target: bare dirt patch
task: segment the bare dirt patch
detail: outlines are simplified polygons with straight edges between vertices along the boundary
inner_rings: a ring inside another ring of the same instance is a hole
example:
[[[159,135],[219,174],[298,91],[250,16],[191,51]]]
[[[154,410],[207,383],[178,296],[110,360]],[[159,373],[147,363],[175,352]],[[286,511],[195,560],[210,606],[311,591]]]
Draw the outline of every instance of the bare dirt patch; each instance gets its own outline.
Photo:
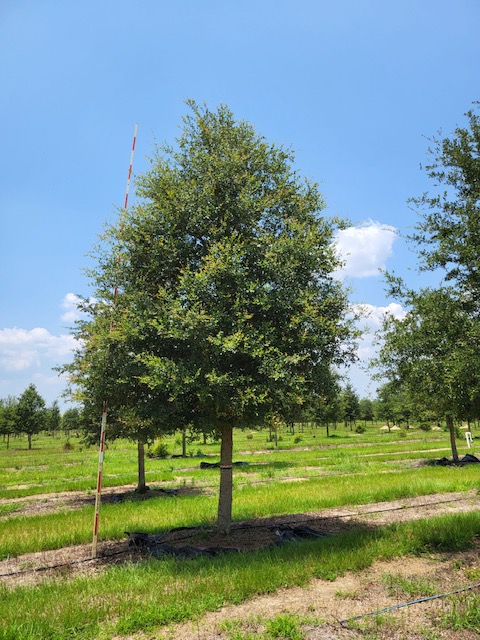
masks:
[[[19,505],[15,511],[15,515],[35,515],[70,509],[77,509],[94,505],[96,496],[93,492],[87,493],[83,491],[67,491],[65,492],[39,494],[11,499],[0,499],[0,504],[9,504],[13,502]],[[150,498],[169,495],[171,491],[162,487],[162,483],[151,483],[150,490],[145,493],[137,493],[135,489],[136,485],[123,485],[102,490],[102,503],[117,503],[125,501],[142,501]],[[177,494],[190,494],[197,493],[202,489],[193,487],[181,487],[173,491]]]

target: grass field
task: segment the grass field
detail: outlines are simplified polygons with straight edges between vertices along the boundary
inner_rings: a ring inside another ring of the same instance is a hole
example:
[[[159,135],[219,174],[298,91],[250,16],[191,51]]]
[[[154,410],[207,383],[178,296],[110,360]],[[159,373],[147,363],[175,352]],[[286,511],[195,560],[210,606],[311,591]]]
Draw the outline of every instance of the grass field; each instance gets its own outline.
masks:
[[[468,548],[480,534],[480,513],[476,511],[434,519],[378,528],[370,531],[352,531],[324,539],[296,544],[294,554],[289,546],[208,560],[153,560],[115,566],[80,577],[66,574],[33,586],[0,587],[0,639],[17,640],[80,638],[84,640],[119,637],[143,630],[151,634],[164,625],[197,617],[210,610],[283,587],[306,584],[313,576],[331,580],[349,570],[361,570],[377,560],[441,550],[452,551]],[[425,463],[449,455],[449,441],[447,432],[383,432],[371,425],[363,435],[339,427],[328,439],[324,430],[311,428],[297,429],[295,434],[283,433],[276,449],[268,439],[268,432],[236,432],[234,460],[248,462],[234,471],[234,521],[302,512],[346,505],[357,505],[439,493],[480,489],[480,471],[475,465],[462,467],[435,467]],[[0,441],[0,559],[90,542],[94,507],[83,502],[45,512],[25,509],[26,505],[38,506],[60,492],[81,492],[87,498],[92,497],[96,485],[97,449],[84,446],[78,438],[53,437],[44,435],[34,439],[32,451],[28,451],[26,440],[12,439],[9,450]],[[200,469],[200,460],[218,461],[219,443],[190,442],[188,458],[147,459],[147,482],[158,487],[185,489],[175,496],[154,497],[139,502],[133,498],[101,506],[101,540],[120,540],[126,530],[157,532],[181,526],[213,525],[216,517],[218,469]],[[109,444],[105,459],[104,487],[128,486],[136,483],[136,445],[120,440]],[[180,454],[181,446],[173,437],[164,440],[171,453]],[[467,452],[465,441],[458,441],[460,455]]]

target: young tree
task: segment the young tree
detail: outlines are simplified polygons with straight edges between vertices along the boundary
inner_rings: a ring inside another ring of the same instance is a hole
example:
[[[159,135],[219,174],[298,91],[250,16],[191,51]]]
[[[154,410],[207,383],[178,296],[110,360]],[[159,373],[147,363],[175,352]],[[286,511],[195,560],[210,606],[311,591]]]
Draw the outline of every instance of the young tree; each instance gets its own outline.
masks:
[[[80,336],[85,340],[71,371],[77,373],[75,381],[98,398],[100,388],[107,398],[122,396],[122,404],[132,406],[139,416],[153,415],[154,404],[159,423],[172,430],[190,424],[199,429],[214,429],[221,437],[221,461],[218,527],[221,532],[230,531],[232,500],[232,428],[260,424],[268,413],[280,415],[305,402],[311,392],[322,387],[322,375],[331,365],[343,363],[351,357],[352,323],[346,319],[347,298],[340,284],[332,275],[338,264],[332,241],[338,222],[320,216],[323,203],[316,186],[301,179],[292,168],[293,155],[258,136],[247,122],[236,122],[228,108],[221,106],[215,113],[190,102],[191,114],[186,117],[177,147],[160,150],[152,161],[152,169],[138,180],[138,192],[144,201],[123,215],[121,223],[109,228],[104,237],[109,246],[98,254],[99,265],[92,275],[96,286],[96,298],[106,301],[95,309],[93,324],[84,324]],[[98,330],[112,314],[112,286],[118,286],[114,309],[113,331]],[[102,365],[94,365],[88,349],[103,354]]]
[[[386,382],[377,390],[377,397],[375,403],[378,417],[387,422],[390,431],[391,423],[395,423],[395,393],[399,383]]]
[[[36,389],[35,385],[31,384],[20,397],[16,409],[16,431],[27,434],[28,442],[28,449],[32,449],[32,435],[39,433],[45,426],[46,413],[45,406],[45,402]]]
[[[325,377],[323,388],[321,394],[314,394],[309,403],[309,413],[317,425],[320,424],[325,425],[327,438],[330,436],[330,429],[329,428],[331,423],[336,423],[340,412],[343,412],[343,407],[341,407],[341,390],[338,377],[334,372],[330,372],[329,378]]]
[[[362,398],[359,402],[359,418],[363,420],[366,426],[367,421],[373,421],[375,415],[374,410],[374,406],[372,400],[368,398]]]

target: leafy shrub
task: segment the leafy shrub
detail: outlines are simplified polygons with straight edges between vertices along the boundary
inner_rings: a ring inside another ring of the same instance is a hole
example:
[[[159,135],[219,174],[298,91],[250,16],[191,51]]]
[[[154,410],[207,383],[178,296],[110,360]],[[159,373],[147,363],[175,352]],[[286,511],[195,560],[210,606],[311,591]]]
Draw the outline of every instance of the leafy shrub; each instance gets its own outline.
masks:
[[[362,434],[366,432],[366,428],[362,425],[358,425],[355,429],[355,433],[360,434]]]
[[[72,451],[74,448],[74,444],[73,444],[67,439],[68,440],[64,443],[63,448],[64,451]]]
[[[254,433],[250,432],[246,435],[246,439],[251,440],[253,439],[253,434]]]
[[[427,432],[431,431],[431,426],[429,423],[423,422],[419,424],[419,427],[422,431]]]
[[[166,444],[160,441],[156,441],[153,445],[150,446],[147,452],[147,456],[150,458],[166,458],[169,456],[169,452],[168,448]]]
[[[296,444],[300,443],[301,441],[302,443],[302,437],[298,435],[294,438],[293,442]]]

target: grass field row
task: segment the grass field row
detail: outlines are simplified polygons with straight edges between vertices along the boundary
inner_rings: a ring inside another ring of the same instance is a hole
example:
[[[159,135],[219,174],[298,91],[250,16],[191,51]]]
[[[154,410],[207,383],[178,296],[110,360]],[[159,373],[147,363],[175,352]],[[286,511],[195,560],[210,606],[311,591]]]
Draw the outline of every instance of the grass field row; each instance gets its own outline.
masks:
[[[259,452],[252,455],[242,450],[245,443],[252,444],[243,432],[236,438],[235,460],[241,458],[249,464],[242,469],[242,478],[255,482],[284,477],[318,477],[327,473],[359,473],[368,465],[368,470],[372,472],[388,469],[388,462],[394,462],[399,467],[411,461],[441,457],[449,454],[449,444],[447,434],[412,432],[404,440],[398,441],[387,440],[375,433],[370,435],[371,442],[365,442],[365,434],[358,435],[345,432],[338,438],[314,438],[311,430],[304,434],[306,441],[313,443],[298,450],[280,449]],[[86,449],[76,440],[69,441],[74,450],[62,451],[62,442],[53,438],[44,437],[38,439],[32,452],[13,448],[8,451],[0,451],[0,499],[10,499],[64,491],[91,491],[95,490],[98,453],[94,447]],[[212,472],[199,469],[201,458],[146,459],[147,482],[162,482],[180,485],[205,486],[212,482]],[[103,484],[107,487],[135,484],[137,478],[135,445],[126,441],[115,441],[106,452]],[[218,460],[219,443],[208,444],[208,459],[212,461]],[[462,452],[462,442],[458,444]],[[262,434],[255,433],[259,438]]]
[[[441,467],[417,469],[414,474],[409,470],[386,474],[368,474],[368,483],[354,475],[332,476],[292,483],[277,482],[273,480],[267,484],[256,486],[243,485],[235,490],[233,516],[235,521],[284,514],[292,514],[339,506],[361,504],[446,492],[463,491],[480,488],[479,470],[473,466],[454,469]],[[102,506],[101,540],[124,538],[124,531],[158,532],[181,526],[213,525],[216,516],[217,496],[213,495],[190,495],[155,497],[139,502],[135,500]],[[87,542],[91,539],[93,506],[49,514],[33,516],[16,516],[13,512],[0,522],[0,558]]]

